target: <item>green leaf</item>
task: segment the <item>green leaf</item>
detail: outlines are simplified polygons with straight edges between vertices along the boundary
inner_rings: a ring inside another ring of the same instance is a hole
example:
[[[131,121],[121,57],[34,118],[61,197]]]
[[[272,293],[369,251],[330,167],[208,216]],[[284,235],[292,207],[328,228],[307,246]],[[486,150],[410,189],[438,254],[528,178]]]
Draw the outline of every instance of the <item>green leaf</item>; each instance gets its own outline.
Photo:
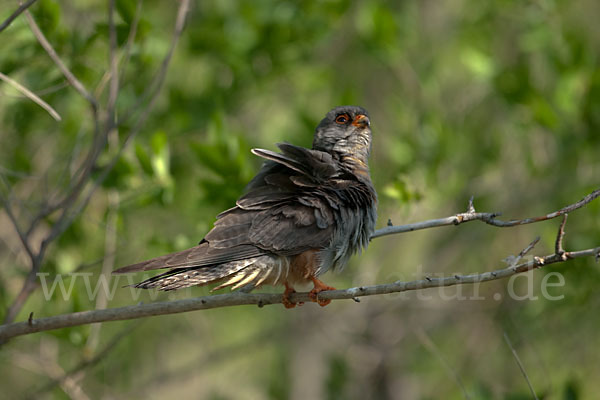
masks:
[[[156,178],[161,182],[166,185],[171,182],[170,169],[170,155],[167,136],[164,131],[158,131],[151,137],[151,146],[152,152],[151,161],[152,169]]]
[[[135,154],[138,161],[142,169],[146,174],[151,176],[153,172],[152,162],[150,157],[147,152],[141,144],[137,143],[135,145]]]

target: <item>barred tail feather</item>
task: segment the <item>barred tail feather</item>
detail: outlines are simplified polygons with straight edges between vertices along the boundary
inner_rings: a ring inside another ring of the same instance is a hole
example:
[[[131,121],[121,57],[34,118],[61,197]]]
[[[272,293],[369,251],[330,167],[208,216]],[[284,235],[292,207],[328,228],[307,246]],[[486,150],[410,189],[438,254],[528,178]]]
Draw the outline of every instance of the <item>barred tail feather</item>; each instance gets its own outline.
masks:
[[[249,291],[264,283],[273,284],[280,284],[287,279],[289,272],[289,263],[286,258],[278,258],[270,256],[261,256],[248,259],[205,267],[193,267],[174,269],[153,277],[137,284],[133,287],[147,289],[154,289],[165,291],[180,289],[192,286],[200,286],[223,281],[220,285],[212,289],[212,291],[228,287],[233,290],[240,289],[244,291]]]
[[[200,286],[216,282],[223,279],[244,269],[255,262],[258,257],[250,259],[203,267],[191,267],[171,270],[153,277],[134,285],[135,288],[150,289],[155,289],[165,291],[180,289],[192,286]]]

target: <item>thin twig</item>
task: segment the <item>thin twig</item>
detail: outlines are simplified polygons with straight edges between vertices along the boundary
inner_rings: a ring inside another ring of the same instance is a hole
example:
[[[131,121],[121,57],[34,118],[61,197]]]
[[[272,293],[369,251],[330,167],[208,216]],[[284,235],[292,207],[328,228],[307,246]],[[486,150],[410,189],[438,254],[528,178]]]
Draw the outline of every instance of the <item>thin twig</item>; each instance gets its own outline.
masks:
[[[563,240],[565,233],[565,227],[567,220],[568,214],[564,214],[563,219],[560,225],[555,243],[555,253],[562,256],[564,253],[563,244]]]
[[[110,278],[111,272],[114,268],[115,256],[117,244],[117,227],[119,200],[118,192],[115,189],[108,192],[108,199],[109,205],[106,219],[105,240],[105,245],[104,256],[100,279],[106,279],[106,283]],[[89,350],[94,351],[98,343],[100,337],[101,323],[91,325],[86,345]],[[105,309],[108,304],[108,297],[105,291],[100,290],[96,299],[95,309]]]
[[[115,0],[109,0],[108,22],[109,28],[109,59],[110,77],[109,92],[107,104],[107,113],[106,130],[107,134],[112,130],[116,122],[116,113],[115,111],[116,103],[119,91],[119,79],[117,53],[117,37],[116,28],[114,20],[114,16]]]
[[[420,327],[414,330],[414,332],[421,343],[427,350],[438,358],[444,368],[462,392],[464,398],[468,400],[471,399],[463,383],[458,374],[448,363],[445,358],[441,353],[436,345],[426,332]]]
[[[141,10],[142,0],[138,0],[135,15],[131,25],[124,51],[121,55],[118,56],[119,61],[117,63],[121,65],[121,69],[123,72],[129,60],[132,46],[134,40],[137,33],[138,24],[141,17]],[[106,85],[111,78],[111,69],[109,68],[103,75],[100,80],[94,92],[95,97],[98,98],[100,97]],[[122,77],[123,73],[119,73],[120,77]]]
[[[123,76],[131,55],[131,50],[137,34],[138,25],[141,17],[141,15],[143,0],[138,0],[136,5],[136,9],[124,49],[123,55],[120,61],[121,65],[121,76]]]
[[[101,185],[114,167],[129,144],[141,129],[149,116],[155,102],[157,98],[165,78],[169,63],[184,27],[185,17],[188,10],[189,0],[183,0],[179,8],[171,46],[162,63],[161,73],[156,78],[157,89],[154,93],[149,103],[143,113],[137,121],[135,125],[130,131],[116,153],[100,173],[83,199],[70,215],[66,215],[62,226],[58,224],[54,226],[59,228],[55,230],[52,239],[56,236],[62,233],[87,205],[95,192]]]
[[[540,236],[537,236],[529,245],[520,252],[518,256],[521,258],[523,257],[532,250],[539,241],[540,240]]]
[[[4,74],[0,72],[0,79],[11,85],[25,96],[37,104],[45,110],[57,121],[61,121],[61,117],[56,110],[43,100],[34,93],[11,78]]]
[[[414,231],[424,229],[443,226],[456,225],[467,222],[478,220],[490,225],[498,227],[509,227],[539,222],[555,218],[562,215],[569,213],[584,206],[600,196],[600,189],[597,189],[579,201],[554,212],[542,216],[523,219],[505,221],[495,218],[501,214],[497,213],[491,213],[467,212],[444,218],[425,221],[411,224],[396,226],[390,226],[377,230],[371,237],[372,239],[377,237],[394,234]]]
[[[541,236],[537,236],[529,245],[519,252],[520,253],[516,256],[511,255],[507,257],[502,261],[504,261],[510,266],[515,266],[526,254],[532,250],[539,241]]]
[[[138,126],[140,120],[144,122],[147,117],[148,110],[151,109],[163,84],[171,59],[184,27],[187,14],[189,10],[189,0],[182,0],[178,9],[174,31],[172,38],[170,47],[160,66],[158,71],[153,80],[148,86],[147,90],[143,94],[129,111],[125,113],[124,117],[120,118],[117,125],[120,126],[130,119],[134,114],[138,112],[140,107],[146,100],[150,99],[143,114],[138,120]]]
[[[191,376],[196,376],[205,365],[211,365],[212,368],[216,368],[219,363],[231,361],[231,358],[238,354],[243,354],[247,356],[253,352],[263,352],[265,347],[269,346],[275,338],[279,337],[283,333],[281,327],[275,327],[271,326],[235,343],[220,347],[210,347],[210,351],[199,356],[183,364],[173,368],[161,369],[155,374],[147,377],[135,387],[142,389],[142,393],[137,393],[142,397],[147,397],[147,394],[153,393],[156,388],[166,382],[171,382],[175,379],[182,382]]]
[[[91,358],[82,361],[74,367],[59,377],[55,378],[35,391],[31,398],[39,398],[40,395],[49,391],[58,385],[60,385],[71,377],[85,370],[94,366],[103,359],[119,344],[121,340],[128,336],[132,331],[139,327],[140,323],[132,323],[112,337],[108,343],[97,353]]]
[[[55,316],[33,320],[31,325],[26,322],[13,323],[0,326],[0,341],[4,341],[13,337],[37,332],[102,322],[135,319],[158,315],[162,315],[241,305],[259,305],[263,306],[282,303],[282,294],[233,292],[228,294],[214,295],[168,302],[160,302],[99,310],[93,310]],[[428,277],[424,279],[406,282],[398,281],[392,283],[321,292],[318,298],[336,300],[409,291],[435,287],[442,287],[491,281],[540,268],[546,265],[563,262],[567,260],[584,257],[595,257],[600,251],[600,246],[580,251],[565,252],[566,259],[553,254],[542,257],[535,257],[530,261],[518,265],[479,274],[461,275],[455,275],[447,277]],[[311,301],[308,292],[298,292],[291,295],[289,300],[295,303]]]
[[[42,89],[36,91],[36,95],[41,96],[42,96],[54,93],[64,88],[69,86],[69,82],[65,80],[61,81],[61,82],[46,88]]]
[[[52,350],[46,349],[48,341],[46,340],[42,342],[40,350],[41,354],[40,357],[34,357],[30,355],[22,353],[15,353],[12,357],[11,361],[22,368],[26,369],[41,375],[45,375],[53,379],[57,379],[65,374],[64,369],[58,364],[57,359],[58,354],[55,350],[57,346],[53,346]],[[91,399],[87,396],[78,382],[79,376],[70,376],[61,381],[60,387],[70,399],[77,400],[88,400]]]
[[[518,355],[516,351],[512,345],[508,336],[506,332],[504,332],[504,339],[511,351],[513,356],[514,357],[523,376],[526,381],[532,395],[535,400],[539,400],[532,385],[530,380]]]
[[[19,223],[13,211],[10,199],[4,196],[0,190],[0,198],[5,211],[19,238],[23,247],[33,263],[35,255],[26,235],[21,228]],[[0,174],[0,178],[5,186],[10,189],[7,181],[3,174]]]
[[[95,192],[106,178],[130,142],[141,129],[149,116],[164,82],[169,65],[179,39],[185,25],[185,20],[189,7],[189,0],[182,0],[179,7],[170,48],[162,62],[160,70],[151,85],[155,87],[148,104],[134,126],[129,133],[115,155],[101,172],[83,198],[76,204],[84,188],[90,179],[93,168],[106,140],[107,133],[102,135],[98,126],[97,109],[97,104],[95,100],[64,65],[44,36],[29,13],[25,12],[31,27],[39,41],[61,70],[67,79],[74,87],[79,88],[80,93],[86,97],[92,106],[94,123],[94,142],[86,159],[83,164],[76,183],[65,197],[56,204],[47,207],[34,218],[27,232],[31,233],[42,219],[54,211],[61,210],[60,216],[51,228],[50,232],[42,242],[28,275],[20,292],[9,308],[4,320],[5,324],[13,321],[29,296],[36,287],[36,275],[39,271],[48,246],[70,226],[75,219],[87,205]],[[4,341],[0,339],[0,345]]]
[[[30,0],[22,4],[1,24],[0,25],[0,32],[1,32],[11,25],[12,22],[22,13],[26,10],[38,0]]]
[[[30,12],[26,9],[25,14],[31,30],[38,41],[54,62],[61,71],[70,84],[89,102],[94,110],[97,109],[97,103],[95,99],[87,90],[84,86],[73,74],[62,61],[54,49],[40,29]]]
[[[64,198],[55,204],[46,206],[33,219],[27,232],[27,236],[34,231],[38,223],[47,216],[58,210],[63,209],[63,215],[59,218],[59,222],[63,221],[66,215],[65,212],[77,198],[90,176],[96,160],[99,155],[104,143],[103,137],[100,133],[97,111],[97,101],[85,88],[82,83],[78,80],[62,61],[52,46],[48,41],[31,15],[28,10],[24,12],[32,31],[36,38],[66,78],[69,84],[75,88],[91,105],[94,124],[94,135],[92,147],[81,166],[79,171],[77,171],[71,179],[77,183],[72,185],[67,194]]]
[[[26,241],[37,225],[41,221],[48,215],[58,210],[62,210],[57,222],[53,225],[48,235],[42,240],[38,251],[31,257],[31,268],[19,293],[8,309],[4,319],[4,323],[12,322],[23,306],[26,301],[37,286],[36,276],[40,269],[48,246],[69,226],[72,221],[69,217],[71,208],[78,198],[85,185],[91,176],[93,167],[103,147],[104,139],[100,132],[97,114],[97,103],[95,99],[65,65],[42,32],[29,11],[27,9],[24,13],[28,21],[31,30],[38,41],[63,74],[67,80],[91,105],[94,125],[94,135],[93,144],[82,166],[81,172],[75,183],[66,196],[56,204],[44,207],[32,220],[25,236]]]

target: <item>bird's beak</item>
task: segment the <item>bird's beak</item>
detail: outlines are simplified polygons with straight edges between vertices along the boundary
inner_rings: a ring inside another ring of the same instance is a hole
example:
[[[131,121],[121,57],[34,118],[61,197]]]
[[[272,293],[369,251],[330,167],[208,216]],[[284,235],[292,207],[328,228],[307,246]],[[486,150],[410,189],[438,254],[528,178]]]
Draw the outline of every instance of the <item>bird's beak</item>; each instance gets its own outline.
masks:
[[[360,114],[353,119],[352,125],[356,126],[363,129],[370,126],[370,122],[368,117],[366,115]]]

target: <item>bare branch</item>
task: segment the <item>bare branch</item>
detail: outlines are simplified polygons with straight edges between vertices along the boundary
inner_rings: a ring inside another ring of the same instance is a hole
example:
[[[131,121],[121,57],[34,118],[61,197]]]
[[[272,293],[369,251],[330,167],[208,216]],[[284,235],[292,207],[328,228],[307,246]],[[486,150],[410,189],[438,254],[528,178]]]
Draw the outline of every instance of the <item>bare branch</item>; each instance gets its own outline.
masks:
[[[150,100],[115,155],[101,172],[84,195],[82,191],[90,181],[91,173],[102,150],[108,134],[115,124],[107,124],[105,134],[101,133],[98,122],[96,100],[87,91],[62,62],[29,13],[25,12],[31,28],[38,40],[61,70],[67,79],[92,105],[94,124],[94,138],[92,146],[80,170],[73,178],[76,182],[65,197],[56,204],[47,206],[34,217],[28,230],[27,235],[32,232],[40,221],[46,216],[53,212],[61,210],[59,218],[53,225],[49,234],[42,240],[39,251],[32,262],[32,267],[17,298],[13,301],[4,319],[4,323],[12,322],[29,296],[36,287],[36,275],[39,271],[48,246],[52,242],[66,230],[87,205],[95,192],[106,178],[115,165],[130,142],[141,129],[148,118],[164,82],[169,65],[179,39],[185,25],[185,20],[189,7],[189,0],[182,0],[179,7],[170,48],[162,62],[160,70],[150,86],[154,86],[154,90],[150,94]],[[115,102],[118,89],[118,75],[112,75],[109,97],[113,96]],[[111,70],[116,67],[116,58],[111,50]],[[4,343],[0,338],[0,344]]]
[[[541,236],[537,236],[533,241],[516,256],[511,255],[503,259],[509,266],[513,266],[517,264],[526,254],[532,250],[539,241]]]
[[[38,0],[30,0],[22,4],[1,24],[0,25],[0,32],[1,32],[7,28],[18,16],[26,10]]]
[[[22,245],[32,262],[35,258],[35,255],[26,235],[22,230],[12,209],[12,206],[10,202],[10,199],[6,197],[0,192],[0,195],[4,209],[14,228],[18,235]],[[0,178],[4,184],[8,189],[9,186],[4,175],[0,174]]]
[[[32,31],[38,41],[61,71],[69,83],[89,102],[95,111],[97,108],[97,103],[95,99],[87,90],[83,85],[64,64],[54,49],[40,29],[30,12],[26,10],[25,15]]]
[[[564,253],[563,244],[562,244],[565,233],[564,229],[567,221],[568,214],[564,214],[563,219],[560,225],[555,243],[555,253],[562,256]]]
[[[540,236],[537,236],[530,244],[519,253],[519,258],[521,258],[531,251],[539,241],[540,240]]]
[[[562,215],[569,213],[584,206],[600,196],[600,189],[597,189],[579,201],[554,212],[542,216],[523,219],[504,221],[496,218],[501,213],[486,213],[472,212],[474,209],[472,201],[469,203],[469,207],[467,212],[444,218],[425,221],[411,224],[395,226],[388,226],[374,232],[370,239],[382,236],[400,233],[410,232],[418,230],[443,226],[456,225],[467,222],[478,220],[490,225],[498,227],[509,227],[539,222],[555,218]]]
[[[117,36],[114,17],[115,0],[110,0],[109,3],[108,22],[109,28],[109,59],[110,77],[109,94],[107,104],[107,113],[106,130],[107,134],[112,130],[116,122],[115,108],[119,90],[119,79],[117,53]]]
[[[119,61],[118,62],[121,66],[121,70],[124,70],[129,60],[131,53],[131,48],[133,44],[135,37],[137,33],[138,24],[141,17],[141,12],[142,0],[137,1],[136,11],[133,19],[123,53],[118,57]],[[95,90],[94,91],[95,96],[99,98],[105,87],[107,83],[111,78],[111,68],[105,72]],[[122,72],[120,75],[123,76]]]
[[[268,305],[282,303],[282,294],[233,292],[226,294],[207,296],[168,302],[160,302],[99,310],[85,311],[49,317],[22,322],[3,325],[0,326],[0,342],[19,336],[39,332],[100,322],[127,320],[154,316],[241,305],[257,305],[261,307]],[[402,292],[437,287],[442,287],[476,283],[496,280],[536,269],[550,264],[563,262],[567,260],[584,257],[596,257],[600,250],[600,246],[580,251],[565,252],[566,259],[555,254],[548,255],[544,257],[534,257],[533,260],[518,265],[479,274],[457,275],[439,278],[435,277],[428,277],[424,279],[406,282],[399,281],[386,284],[356,287],[342,290],[325,291],[319,294],[319,298],[332,300],[351,299],[358,297]],[[290,295],[290,302],[310,302],[309,292],[299,292]]]
[[[185,21],[189,8],[189,0],[182,0],[178,9],[174,31],[170,47],[160,66],[159,70],[153,80],[149,85],[147,89],[132,108],[126,113],[124,117],[119,119],[118,124],[119,126],[123,124],[133,116],[139,110],[141,106],[146,100],[150,99],[144,111],[138,120],[136,127],[144,123],[148,116],[149,112],[153,105],[162,86],[173,54],[182,32],[185,25]]]
[[[138,0],[137,2],[136,9],[125,46],[123,56],[120,61],[122,71],[124,71],[128,64],[131,54],[131,49],[133,45],[137,32],[139,22],[141,17],[141,13],[143,0]]]
[[[506,332],[504,332],[504,339],[511,351],[513,356],[515,359],[518,365],[520,370],[526,381],[532,395],[535,400],[539,400],[532,385],[530,380],[518,355],[516,351],[512,345],[508,336]]]
[[[55,110],[48,104],[34,93],[6,75],[0,72],[0,79],[11,85],[25,96],[30,99],[41,107],[45,110],[57,121],[61,121],[61,117],[56,110]]]
[[[105,254],[102,265],[101,278],[108,280],[114,267],[115,256],[117,244],[117,224],[118,216],[119,196],[117,190],[111,190],[108,194],[108,199],[109,205],[106,219],[105,240]],[[89,350],[94,351],[99,341],[100,335],[101,323],[91,325],[86,345]],[[96,299],[95,309],[106,309],[108,302],[108,298],[106,292],[100,290]]]
[[[58,385],[61,385],[70,378],[84,371],[85,370],[94,366],[103,359],[126,337],[141,324],[139,323],[133,323],[128,326],[113,336],[109,342],[95,355],[88,359],[83,360],[73,368],[58,377],[54,377],[51,381],[38,389],[31,398],[39,398],[41,394],[48,392]]]
[[[26,250],[32,248],[28,240],[29,236],[35,229],[38,223],[53,212],[62,210],[57,222],[53,225],[49,234],[42,240],[39,250],[35,253],[28,251],[31,259],[31,268],[19,293],[8,309],[4,319],[4,323],[12,322],[30,295],[37,288],[36,275],[40,270],[48,245],[66,229],[72,221],[70,217],[70,211],[90,177],[94,165],[103,147],[104,139],[100,132],[97,114],[97,103],[95,99],[65,65],[44,35],[27,9],[24,13],[35,37],[69,82],[91,105],[94,123],[94,137],[92,146],[81,168],[81,172],[77,178],[73,177],[76,182],[62,200],[55,204],[46,206],[33,218],[27,231],[22,234],[22,242]]]
[[[158,96],[168,69],[169,63],[184,27],[185,19],[189,6],[189,0],[182,0],[178,12],[172,40],[170,48],[162,63],[161,70],[155,81],[156,89],[153,93],[149,103],[137,121],[135,125],[130,131],[116,153],[100,173],[94,182],[84,198],[71,214],[70,216],[66,216],[64,221],[63,228],[55,230],[56,235],[60,234],[87,205],[98,187],[102,184],[121,156],[131,141],[139,132],[147,119]]]

